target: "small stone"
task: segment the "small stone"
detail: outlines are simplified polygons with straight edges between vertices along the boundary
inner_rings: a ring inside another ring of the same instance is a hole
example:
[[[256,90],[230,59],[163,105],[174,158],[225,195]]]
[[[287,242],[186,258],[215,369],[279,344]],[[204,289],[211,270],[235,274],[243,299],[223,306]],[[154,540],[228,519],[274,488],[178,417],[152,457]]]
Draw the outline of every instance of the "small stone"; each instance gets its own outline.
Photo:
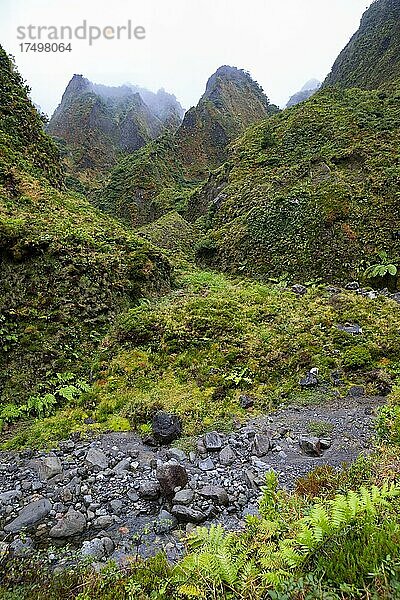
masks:
[[[209,432],[204,435],[203,440],[204,446],[206,450],[211,451],[216,451],[221,449],[222,447],[222,441],[220,435],[215,431],[211,432]]]
[[[219,454],[219,460],[222,465],[227,466],[231,465],[235,460],[236,459],[236,455],[230,445],[228,445],[222,449]]]
[[[199,469],[203,471],[210,471],[215,469],[215,465],[211,458],[207,457],[207,458],[199,462]]]
[[[256,434],[254,438],[253,445],[253,451],[256,456],[259,457],[265,456],[269,451],[271,447],[271,436],[267,434]]]
[[[308,372],[304,378],[300,380],[300,386],[303,388],[308,388],[317,386],[319,382],[316,374],[311,371],[309,372]]]
[[[206,515],[202,512],[182,505],[173,506],[171,513],[176,517],[179,522],[190,523],[200,523],[207,519]]]
[[[229,504],[229,499],[228,495],[226,491],[223,487],[214,485],[208,485],[199,490],[200,495],[211,499],[214,503],[226,506]]]
[[[106,536],[102,538],[102,541],[107,555],[111,555],[114,550],[115,546],[113,541],[108,537]]]
[[[352,386],[348,391],[348,396],[351,397],[361,397],[365,396],[365,388],[362,386]]]
[[[171,448],[167,451],[167,455],[168,459],[175,459],[179,462],[184,462],[187,458],[186,454],[183,450],[176,448]]]
[[[84,541],[82,545],[81,552],[82,556],[87,557],[100,561],[106,558],[106,550],[103,543],[103,540],[99,538],[95,538],[91,540]]]
[[[355,281],[351,282],[350,282],[345,285],[345,289],[348,290],[353,291],[358,290],[360,289],[360,285],[359,282]]]
[[[115,499],[110,502],[110,506],[113,512],[117,514],[121,514],[119,513],[121,512],[123,507],[123,503],[122,501],[118,499]]]
[[[100,450],[96,448],[90,448],[86,456],[86,462],[93,467],[97,467],[103,470],[107,469],[109,466],[109,461],[105,454]]]
[[[337,329],[351,335],[361,335],[363,331],[361,326],[357,324],[347,323],[343,324],[345,325],[339,324],[337,325]]]
[[[54,454],[50,454],[44,458],[37,461],[36,467],[39,477],[41,481],[45,481],[53,477],[62,473],[62,465],[61,461],[58,456]]]
[[[93,522],[94,527],[95,527],[99,529],[103,529],[108,527],[114,523],[114,518],[110,515],[101,515],[95,519],[94,524]]]
[[[122,458],[113,469],[113,472],[118,473],[123,473],[124,471],[128,471],[130,468],[131,462],[129,458]]]
[[[304,286],[300,284],[296,284],[292,286],[291,291],[295,294],[299,296],[302,296],[306,294],[307,292],[307,288]]]
[[[80,512],[73,509],[69,509],[65,516],[61,518],[57,524],[53,526],[49,533],[49,536],[55,538],[65,538],[73,536],[79,533],[83,532],[86,526],[86,519],[84,515]]]
[[[394,301],[400,304],[400,292],[397,292],[393,294],[392,293],[391,297]]]
[[[133,490],[129,490],[127,493],[127,495],[130,501],[133,502],[137,502],[139,499],[139,497],[137,493]]]
[[[194,497],[194,493],[192,490],[184,489],[179,491],[178,491],[175,495],[172,500],[173,504],[178,504],[187,506],[191,504],[193,501]]]
[[[139,496],[145,499],[158,499],[160,492],[160,487],[158,483],[154,481],[141,481],[139,489]]]
[[[64,502],[69,502],[71,501],[73,496],[71,490],[68,488],[63,488],[61,492],[61,500]]]
[[[300,447],[303,453],[310,456],[321,456],[321,446],[319,438],[313,437],[308,437],[302,436],[304,437],[300,437],[299,442]]]
[[[239,398],[239,403],[241,407],[242,408],[246,410],[252,408],[254,405],[254,400],[251,396],[245,395],[240,395]]]
[[[330,448],[332,444],[332,440],[329,438],[321,438],[320,441],[320,445],[322,450],[325,450]]]

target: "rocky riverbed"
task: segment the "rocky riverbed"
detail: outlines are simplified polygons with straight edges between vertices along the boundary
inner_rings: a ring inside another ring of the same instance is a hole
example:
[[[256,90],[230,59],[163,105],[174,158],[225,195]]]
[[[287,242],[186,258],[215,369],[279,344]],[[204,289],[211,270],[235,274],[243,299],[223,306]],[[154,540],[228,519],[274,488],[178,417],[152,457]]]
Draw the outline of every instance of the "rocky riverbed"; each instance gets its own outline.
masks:
[[[172,562],[183,552],[183,537],[186,531],[201,523],[221,523],[229,529],[241,529],[245,515],[257,513],[257,501],[267,471],[274,468],[283,487],[292,488],[297,478],[319,465],[327,464],[337,467],[370,450],[374,414],[382,399],[356,396],[343,399],[335,399],[323,406],[289,407],[249,421],[232,433],[211,432],[195,440],[191,451],[187,452],[167,444],[168,434],[158,446],[154,440],[143,440],[134,433],[109,433],[91,441],[77,437],[63,442],[52,452],[25,451],[17,454],[4,453],[0,455],[0,536],[2,550],[23,554],[37,548],[69,545],[77,553],[101,562],[111,557],[120,564],[136,553],[146,557],[163,548]],[[170,418],[169,427],[175,427]]]

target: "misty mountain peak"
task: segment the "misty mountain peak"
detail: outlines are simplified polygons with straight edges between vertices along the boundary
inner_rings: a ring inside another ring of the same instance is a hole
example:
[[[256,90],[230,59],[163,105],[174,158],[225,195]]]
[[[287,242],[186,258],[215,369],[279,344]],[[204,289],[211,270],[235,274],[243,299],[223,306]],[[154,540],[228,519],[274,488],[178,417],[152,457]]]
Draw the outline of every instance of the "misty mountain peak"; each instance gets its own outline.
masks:
[[[68,84],[64,93],[64,96],[67,97],[77,96],[78,95],[92,90],[92,83],[81,74],[74,74]]]
[[[286,108],[296,105],[306,100],[316,93],[320,88],[322,84],[319,80],[313,78],[308,80],[299,91],[292,95],[287,103]]]
[[[224,65],[217,69],[217,71],[208,79],[205,92],[202,99],[208,99],[212,101],[218,98],[225,86],[234,86],[238,88],[253,87],[262,94],[264,94],[262,88],[251,77],[249,73],[240,68]]]
[[[311,90],[316,90],[320,88],[322,84],[318,79],[314,78],[313,78],[309,80],[308,80],[301,89],[302,93],[303,92]]]

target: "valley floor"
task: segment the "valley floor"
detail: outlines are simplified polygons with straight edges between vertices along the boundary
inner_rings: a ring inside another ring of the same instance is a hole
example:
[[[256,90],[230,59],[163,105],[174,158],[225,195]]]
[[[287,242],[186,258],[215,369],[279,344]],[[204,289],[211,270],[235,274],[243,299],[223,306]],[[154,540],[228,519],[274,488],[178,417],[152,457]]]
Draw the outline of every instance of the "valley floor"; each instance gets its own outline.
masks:
[[[333,399],[322,405],[291,406],[263,416],[250,419],[230,433],[212,432],[191,440],[186,452],[174,446],[155,447],[145,444],[137,434],[128,432],[105,434],[93,440],[81,440],[79,434],[61,443],[58,448],[50,452],[26,451],[0,454],[0,514],[3,531],[2,551],[14,550],[19,556],[44,547],[70,545],[72,555],[90,556],[100,563],[110,558],[122,566],[136,554],[146,558],[164,549],[169,560],[174,561],[184,552],[183,535],[199,523],[214,524],[221,523],[228,530],[242,530],[245,515],[258,515],[258,504],[266,473],[273,469],[282,488],[307,491],[307,474],[317,468],[326,475],[350,464],[371,452],[374,415],[383,401],[382,397],[349,397],[345,400]],[[169,465],[181,465],[187,475],[187,483],[170,496],[166,491],[166,484],[160,477],[160,470]],[[29,528],[29,538],[22,532]]]

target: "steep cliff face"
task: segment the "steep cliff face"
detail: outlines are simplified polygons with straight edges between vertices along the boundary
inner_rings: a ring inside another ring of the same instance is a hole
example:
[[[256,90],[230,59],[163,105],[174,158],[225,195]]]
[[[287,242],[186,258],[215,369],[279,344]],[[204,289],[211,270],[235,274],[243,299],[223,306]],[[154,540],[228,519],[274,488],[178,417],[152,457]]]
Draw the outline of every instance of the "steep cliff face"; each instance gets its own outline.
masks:
[[[209,232],[198,246],[198,259],[208,264],[237,272],[294,279],[328,279],[332,281],[361,277],[367,266],[379,260],[377,252],[386,251],[389,261],[398,262],[400,238],[400,206],[397,188],[400,181],[398,150],[400,139],[400,101],[396,87],[399,73],[400,25],[400,0],[376,0],[362,18],[360,29],[336,61],[323,89],[307,100],[248,130],[231,148],[231,156],[224,166],[209,177],[208,181],[191,196],[186,215],[193,223],[199,219]],[[377,90],[345,89],[356,86]]]
[[[246,129],[250,125],[277,111],[276,107],[272,106],[260,86],[252,79],[248,73],[234,67],[222,66],[208,80],[205,92],[196,107],[189,110],[186,114],[182,124],[176,134],[175,139],[183,163],[188,172],[199,178],[203,178],[205,173],[219,166],[227,157],[227,145]]]
[[[16,70],[11,60],[0,45],[0,128],[2,151],[1,159],[6,159],[6,150],[15,153],[15,161],[27,161],[34,172],[47,179],[54,186],[60,189],[63,185],[64,178],[57,148],[53,141],[43,132],[44,122],[28,97],[29,90]],[[10,167],[0,172],[11,192],[16,183],[10,154]]]
[[[358,87],[366,89],[375,89],[380,87],[389,88],[397,84],[400,78],[400,0],[375,0],[363,16],[358,30],[336,60],[330,73],[324,82],[324,86],[333,85],[347,87]]]
[[[59,155],[53,141],[43,131],[43,124],[28,96],[28,91],[7,54],[0,46],[0,403],[22,403],[30,396],[46,390],[46,381],[61,372],[84,373],[107,327],[118,312],[137,301],[142,294],[155,292],[168,286],[170,268],[168,262],[161,253],[110,218],[97,212],[90,203],[71,193],[62,192],[63,178]],[[74,83],[79,89],[87,85],[79,78]]]
[[[150,222],[170,210],[177,209],[183,213],[187,200],[197,186],[205,180],[211,170],[222,164],[228,157],[227,146],[250,125],[277,112],[277,107],[271,105],[259,85],[253,81],[248,73],[233,67],[223,66],[214,73],[208,81],[205,92],[197,106],[187,112],[181,125],[174,135],[167,136],[148,145],[144,148],[121,161],[111,174],[107,184],[97,197],[101,207],[138,225]]]
[[[376,252],[384,249],[394,261],[399,252],[400,208],[398,189],[400,178],[398,151],[400,140],[400,101],[398,97],[369,91],[328,89],[318,93],[309,100],[251,128],[233,146],[230,160],[193,196],[189,205],[188,217],[194,220],[202,216],[210,231],[199,246],[199,257],[209,264],[229,270],[251,274],[307,279],[324,278],[332,281],[361,276],[367,265],[376,262]]]
[[[182,116],[182,108],[173,96],[161,91],[157,94],[129,85],[111,87],[92,83],[81,75],[74,75],[67,87],[60,102],[47,127],[47,132],[59,141],[68,170],[72,177],[77,176],[82,183],[89,185],[98,180],[101,175],[115,163],[119,153],[130,153],[142,147],[148,142],[169,130],[174,130],[179,126]]]

